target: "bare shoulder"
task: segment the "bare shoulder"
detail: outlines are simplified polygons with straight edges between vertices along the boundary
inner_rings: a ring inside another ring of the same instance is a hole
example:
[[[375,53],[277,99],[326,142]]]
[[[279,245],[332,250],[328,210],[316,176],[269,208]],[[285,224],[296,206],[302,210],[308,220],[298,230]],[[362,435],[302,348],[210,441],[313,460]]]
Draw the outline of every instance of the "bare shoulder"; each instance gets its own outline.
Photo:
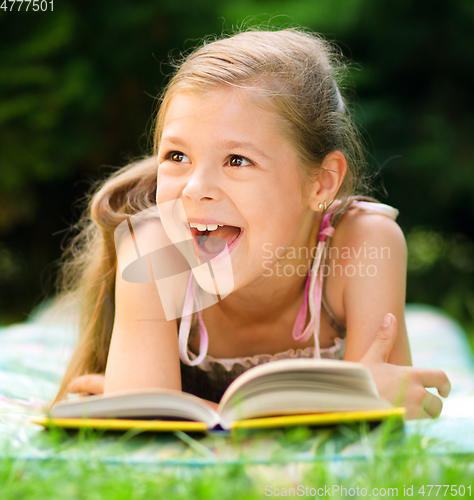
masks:
[[[406,256],[406,244],[404,234],[397,222],[390,217],[386,215],[369,212],[359,208],[355,208],[346,211],[336,228],[332,241],[332,245],[339,248],[346,247],[353,249],[370,246],[375,247],[388,247],[399,253],[402,258]]]
[[[388,359],[390,363],[410,364],[410,354],[404,317],[406,286],[407,249],[403,232],[397,223],[389,216],[371,212],[358,208],[353,208],[346,212],[336,227],[331,243],[335,250],[330,256],[331,271],[327,281],[327,297],[334,305],[336,314],[345,322],[347,334],[345,360],[359,361],[368,349],[386,313],[390,311],[398,320],[398,334]]]
[[[367,293],[367,289],[377,288],[381,289],[382,285],[378,280],[389,283],[391,279],[401,283],[405,281],[401,277],[406,274],[407,249],[403,233],[396,221],[385,215],[368,212],[358,208],[347,210],[337,225],[328,250],[327,257],[328,270],[325,285],[325,297],[334,314],[343,324],[346,320],[347,294],[348,290],[353,290],[354,295]]]

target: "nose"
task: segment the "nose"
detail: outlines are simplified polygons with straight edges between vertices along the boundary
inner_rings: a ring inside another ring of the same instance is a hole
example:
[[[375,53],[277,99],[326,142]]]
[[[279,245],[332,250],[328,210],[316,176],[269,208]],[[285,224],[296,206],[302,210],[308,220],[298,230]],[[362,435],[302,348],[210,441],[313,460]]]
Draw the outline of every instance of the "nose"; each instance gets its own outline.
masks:
[[[209,167],[200,166],[196,166],[191,175],[190,175],[182,192],[183,196],[188,198],[196,203],[206,200],[217,200],[219,195],[219,189],[217,185],[215,172],[213,173]]]

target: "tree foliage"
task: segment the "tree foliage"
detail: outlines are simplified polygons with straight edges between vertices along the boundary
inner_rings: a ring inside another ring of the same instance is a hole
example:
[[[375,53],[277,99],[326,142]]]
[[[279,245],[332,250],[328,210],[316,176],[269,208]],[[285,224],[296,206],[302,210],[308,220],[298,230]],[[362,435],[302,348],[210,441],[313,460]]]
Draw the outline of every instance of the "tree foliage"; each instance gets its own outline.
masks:
[[[474,20],[474,5],[470,0],[380,2],[373,0],[266,0],[173,2],[168,0],[101,1],[73,0],[55,3],[53,12],[0,12],[0,317],[19,319],[51,289],[45,288],[46,277],[51,274],[51,262],[58,258],[65,230],[78,218],[81,207],[77,204],[92,183],[110,171],[108,165],[119,166],[149,150],[149,131],[157,96],[170,69],[168,56],[193,47],[203,36],[231,30],[245,19],[248,24],[269,22],[274,26],[296,23],[321,33],[339,45],[344,54],[354,61],[351,72],[355,86],[354,115],[365,132],[371,162],[381,175],[375,183],[378,198],[400,209],[399,221],[406,234],[410,253],[408,299],[441,305],[466,322],[474,312],[472,281],[474,270],[474,184],[472,132],[474,123],[474,45],[470,31]]]

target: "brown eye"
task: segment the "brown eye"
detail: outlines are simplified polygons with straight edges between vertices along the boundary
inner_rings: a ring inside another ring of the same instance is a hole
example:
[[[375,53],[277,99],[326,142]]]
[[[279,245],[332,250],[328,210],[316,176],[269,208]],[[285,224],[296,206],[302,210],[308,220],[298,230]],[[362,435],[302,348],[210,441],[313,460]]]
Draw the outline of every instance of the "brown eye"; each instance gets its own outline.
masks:
[[[229,165],[232,167],[240,167],[244,166],[251,165],[251,161],[246,158],[242,156],[236,155],[231,155],[229,158]]]
[[[182,162],[185,156],[183,153],[174,151],[176,152],[171,152],[169,156],[172,161],[178,162]]]

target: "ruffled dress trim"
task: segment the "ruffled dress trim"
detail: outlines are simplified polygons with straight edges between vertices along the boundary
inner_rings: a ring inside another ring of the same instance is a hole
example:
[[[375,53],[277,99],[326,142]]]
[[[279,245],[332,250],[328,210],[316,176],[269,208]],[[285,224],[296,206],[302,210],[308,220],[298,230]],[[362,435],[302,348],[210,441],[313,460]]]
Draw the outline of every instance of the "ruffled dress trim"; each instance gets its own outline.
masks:
[[[227,358],[216,358],[208,354],[199,365],[199,368],[206,371],[212,371],[213,365],[218,364],[224,367],[227,372],[231,372],[236,364],[248,368],[265,363],[283,359],[310,358],[314,358],[315,348],[311,346],[304,348],[290,349],[273,355],[267,354],[261,354],[247,357]],[[345,339],[335,337],[335,345],[328,348],[320,349],[321,358],[338,359],[343,359],[345,348]]]

